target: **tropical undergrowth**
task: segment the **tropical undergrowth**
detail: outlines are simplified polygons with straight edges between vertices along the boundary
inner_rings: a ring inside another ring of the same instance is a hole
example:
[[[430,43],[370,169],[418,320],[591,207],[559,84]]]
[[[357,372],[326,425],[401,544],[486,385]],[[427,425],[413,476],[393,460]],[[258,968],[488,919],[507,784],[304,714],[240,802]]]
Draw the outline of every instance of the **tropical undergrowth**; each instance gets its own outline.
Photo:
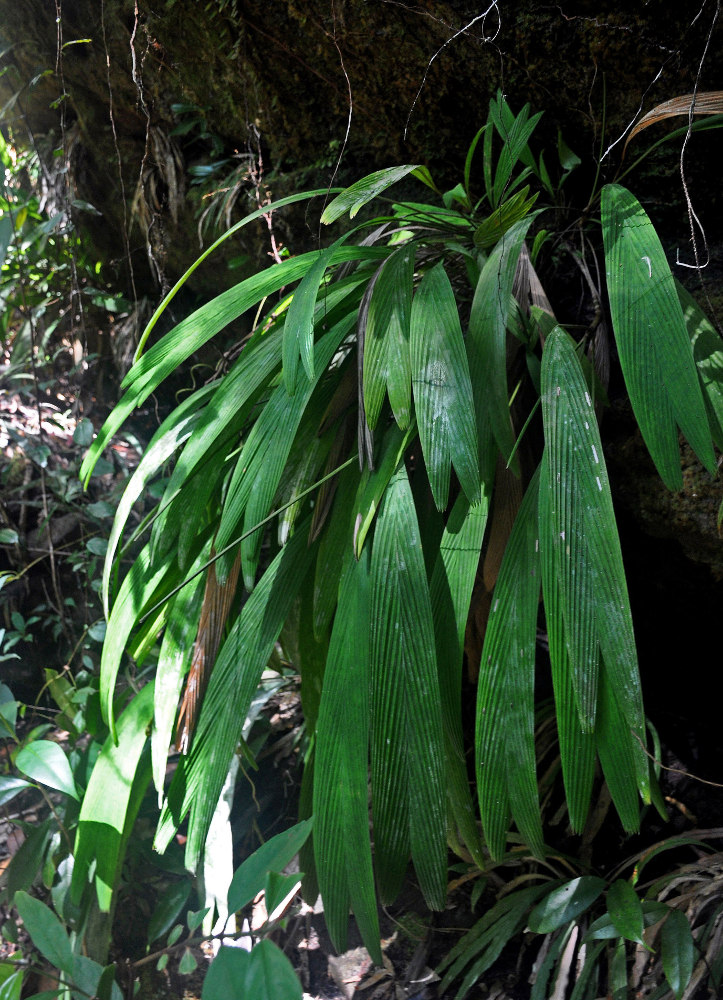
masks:
[[[177,367],[240,315],[253,314],[253,330],[225,373],[187,395],[159,427],[120,500],[109,538],[102,587],[107,626],[99,678],[99,706],[107,731],[77,816],[66,913],[112,912],[125,847],[139,806],[151,782],[161,804],[153,846],[163,855],[184,828],[186,869],[201,870],[209,831],[244,745],[244,724],[270,657],[293,650],[306,726],[302,810],[304,892],[313,899],[319,889],[334,946],[344,949],[350,908],[372,958],[381,963],[377,900],[393,902],[406,879],[409,860],[428,907],[442,910],[447,897],[449,848],[480,872],[510,860],[510,845],[522,843],[530,865],[524,890],[504,894],[450,960],[449,977],[464,973],[463,993],[523,926],[551,935],[540,996],[584,939],[575,922],[607,893],[575,990],[578,996],[598,995],[599,955],[611,939],[610,980],[620,989],[628,970],[627,942],[642,943],[644,923],[663,923],[665,987],[681,997],[693,974],[693,936],[679,899],[663,902],[659,885],[645,898],[627,870],[608,883],[550,847],[542,820],[535,721],[541,687],[553,690],[556,761],[570,830],[585,831],[601,778],[623,831],[639,830],[641,811],[653,805],[665,814],[656,774],[656,746],[646,724],[628,592],[598,420],[605,403],[606,310],[584,331],[560,327],[534,266],[557,237],[546,228],[545,206],[556,206],[576,159],[561,141],[554,176],[530,144],[539,115],[512,111],[499,94],[468,154],[459,186],[441,193],[424,165],[411,164],[377,172],[332,196],[320,218],[336,234],[327,247],[278,262],[218,296],[148,347],[157,320],[193,269],[174,288],[149,323],[117,405],[93,442],[80,472],[86,482],[116,431]],[[595,290],[598,306],[607,298],[617,354],[639,429],[665,486],[680,489],[679,430],[712,477],[723,440],[720,335],[674,278],[652,223],[630,190],[612,182],[593,195],[585,216],[599,211],[606,287]],[[464,669],[478,673],[474,733],[463,727],[462,690]],[[247,986],[252,962],[222,947],[216,967]],[[291,196],[247,216],[227,236],[267,212],[328,193],[314,190]],[[233,915],[247,896],[229,890],[217,912]],[[130,517],[153,485],[157,497],[138,522]],[[421,192],[395,201],[389,190],[400,182]],[[93,971],[98,983],[107,954],[100,948]],[[168,782],[169,745],[181,751]]]

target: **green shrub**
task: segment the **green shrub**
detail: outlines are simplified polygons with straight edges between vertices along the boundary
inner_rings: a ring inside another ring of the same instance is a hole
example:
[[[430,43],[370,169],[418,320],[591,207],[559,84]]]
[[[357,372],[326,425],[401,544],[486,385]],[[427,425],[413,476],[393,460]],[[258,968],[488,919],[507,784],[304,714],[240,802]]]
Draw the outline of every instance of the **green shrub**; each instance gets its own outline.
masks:
[[[119,506],[108,546],[103,590],[108,623],[101,668],[101,706],[113,736],[123,736],[115,685],[126,653],[143,665],[163,629],[153,695],[140,692],[151,722],[152,777],[164,801],[154,844],[162,853],[187,818],[186,865],[195,870],[255,691],[281,632],[295,649],[308,737],[304,798],[315,818],[313,845],[304,858],[308,878],[319,881],[332,940],[343,950],[350,906],[372,957],[381,961],[375,887],[384,902],[396,898],[410,857],[429,907],[445,906],[448,842],[483,866],[485,859],[466,767],[461,700],[464,636],[480,560],[495,517],[515,516],[494,587],[481,657],[474,739],[476,787],[485,845],[494,859],[504,854],[510,821],[538,859],[546,854],[538,797],[534,735],[536,647],[540,592],[544,602],[565,794],[572,829],[585,826],[598,759],[624,829],[638,829],[641,805],[660,800],[646,749],[645,721],[628,595],[596,411],[605,396],[584,337],[578,342],[555,321],[532,266],[547,235],[539,226],[542,200],[554,201],[575,159],[561,142],[556,182],[529,145],[539,115],[514,114],[499,95],[466,160],[462,183],[442,194],[424,167],[409,165],[376,172],[336,195],[323,211],[322,223],[358,219],[326,248],[281,261],[214,298],[145,351],[155,321],[186,278],[181,279],[150,322],[118,403],[88,453],[82,472],[86,480],[113,434],[177,367],[237,317],[255,310],[253,329],[237,359],[219,378],[188,396],[159,427]],[[721,341],[690,298],[676,287],[654,227],[630,191],[611,183],[600,194],[606,282],[618,353],[635,417],[661,477],[672,490],[681,486],[678,427],[711,474],[715,471],[713,443],[722,446]],[[116,589],[124,531],[134,502],[167,471],[162,500],[133,537],[148,539]],[[178,738],[184,752],[168,789],[163,785],[179,697],[190,668]],[[77,837],[87,864],[102,856],[105,835],[89,814]],[[433,201],[389,200],[390,186],[415,180],[432,192]],[[294,195],[248,216],[227,234],[284,205],[326,194],[317,191]],[[522,477],[523,502],[505,506],[510,476]],[[370,773],[374,852],[367,824]]]

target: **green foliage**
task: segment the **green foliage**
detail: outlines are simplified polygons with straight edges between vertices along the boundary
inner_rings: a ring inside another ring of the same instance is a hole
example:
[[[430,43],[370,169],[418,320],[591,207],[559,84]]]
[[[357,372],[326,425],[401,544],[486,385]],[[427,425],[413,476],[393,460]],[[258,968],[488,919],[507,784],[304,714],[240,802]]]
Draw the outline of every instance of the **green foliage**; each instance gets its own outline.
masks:
[[[531,264],[546,238],[539,219],[579,161],[560,138],[554,179],[530,144],[540,115],[515,114],[499,94],[467,157],[461,183],[440,193],[427,169],[413,164],[378,171],[335,195],[321,215],[324,225],[355,218],[326,248],[275,263],[202,306],[145,350],[158,319],[194,269],[230,235],[262,216],[326,192],[298,193],[246,216],[212,245],[176,284],[147,326],[117,406],[91,444],[92,425],[79,423],[74,443],[90,447],[80,472],[86,486],[122,423],[190,356],[245,312],[255,314],[253,331],[229,369],[184,399],[159,427],[115,508],[101,586],[107,625],[99,676],[47,674],[48,688],[70,735],[69,751],[48,740],[44,725],[20,737],[17,702],[0,687],[0,738],[13,740],[12,769],[0,777],[0,805],[37,789],[54,806],[11,861],[4,886],[40,954],[58,970],[60,990],[117,998],[113,967],[105,966],[114,911],[151,779],[162,806],[153,847],[169,854],[180,826],[187,822],[185,868],[200,871],[210,828],[221,809],[263,672],[280,641],[294,650],[307,720],[305,800],[313,818],[268,842],[239,868],[209,906],[188,913],[192,881],[178,870],[151,917],[147,941],[160,967],[178,950],[181,972],[192,972],[199,927],[224,909],[233,917],[263,888],[270,914],[296,884],[282,869],[301,848],[310,885],[320,885],[332,940],[343,949],[351,907],[372,957],[381,963],[376,896],[392,902],[402,885],[410,858],[429,907],[446,905],[448,845],[479,866],[509,860],[508,839],[519,835],[551,879],[503,894],[447,958],[444,986],[460,976],[462,996],[525,926],[546,938],[534,996],[538,999],[571,965],[569,942],[587,941],[574,996],[596,987],[605,956],[612,991],[625,983],[628,950],[660,919],[663,975],[679,998],[695,968],[690,922],[664,901],[665,884],[641,892],[635,881],[554,868],[540,814],[535,737],[536,642],[543,600],[565,798],[572,830],[585,828],[598,759],[622,826],[637,831],[642,807],[660,798],[645,751],[646,729],[626,582],[596,412],[601,385],[586,352],[524,288],[539,282]],[[678,426],[709,469],[723,436],[722,344],[714,328],[675,285],[652,225],[631,192],[611,184],[601,194],[607,289],[622,370],[641,431],[666,485],[679,485]],[[203,984],[206,1000],[237,994],[297,998],[301,990],[286,957],[267,937],[269,922],[250,953],[222,946]],[[462,672],[468,618],[478,610],[478,568],[505,518],[513,525],[505,537],[479,664],[474,750],[475,788],[469,786],[462,712]],[[190,740],[167,785],[166,768],[179,694],[200,648],[211,676],[189,680]],[[15,612],[2,659],[39,624]],[[391,200],[387,191],[396,183],[426,185],[431,201]],[[206,129],[201,111],[183,107],[178,134]],[[19,993],[23,977],[8,963],[0,968],[0,990]],[[520,503],[507,501],[511,473],[519,478]],[[40,880],[51,890],[51,908],[33,895]],[[134,523],[134,505],[143,497],[147,517]],[[0,239],[10,247],[15,229],[3,222]],[[230,612],[219,613],[218,594],[226,587]],[[88,557],[99,557],[104,544],[89,540]],[[238,571],[247,595],[236,594]]]
[[[321,222],[336,223],[346,214],[363,220],[324,249],[275,264],[204,305],[141,355],[124,382],[125,394],[91,447],[81,471],[86,480],[122,421],[193,351],[247,309],[258,309],[254,331],[231,369],[182,404],[156,434],[116,513],[104,574],[104,600],[110,612],[101,670],[101,706],[113,738],[123,739],[116,717],[116,682],[127,646],[141,660],[165,624],[168,661],[155,694],[154,774],[164,802],[155,845],[163,851],[188,817],[187,866],[196,868],[256,685],[284,624],[300,601],[315,634],[296,666],[321,686],[317,721],[308,719],[313,749],[314,860],[333,939],[342,948],[349,905],[372,954],[379,958],[372,864],[381,898],[395,899],[410,857],[429,906],[445,906],[447,841],[481,860],[482,854],[465,768],[460,696],[464,635],[498,467],[505,464],[521,477],[525,493],[499,570],[481,659],[475,740],[477,789],[484,837],[493,858],[504,856],[510,819],[538,858],[546,856],[538,801],[534,737],[536,640],[540,593],[544,600],[565,792],[573,829],[585,826],[597,757],[625,830],[638,830],[641,808],[656,792],[645,751],[645,724],[630,608],[595,407],[600,385],[579,343],[517,291],[516,276],[533,274],[524,242],[536,230],[540,194],[554,198],[577,160],[561,141],[557,182],[529,146],[537,120],[526,107],[516,117],[499,94],[467,159],[463,182],[435,203],[387,200],[392,184],[417,180],[439,195],[427,169],[411,164],[376,172],[335,196]],[[676,423],[711,468],[720,398],[717,334],[678,296],[655,232],[632,194],[613,184],[601,192],[608,294],[621,364],[640,426],[666,484],[680,482]],[[227,622],[214,622],[219,648],[191,744],[167,790],[161,786],[172,719],[167,700],[191,662],[193,626],[208,613],[197,575],[204,570],[222,588],[238,555],[248,598]],[[476,936],[482,950],[464,982],[469,985],[528,917],[541,933],[553,933],[589,910],[605,883],[586,875],[554,890],[566,903],[538,887],[502,900]],[[173,455],[176,464],[155,513],[150,539],[117,588],[118,554],[131,506]],[[609,916],[621,941],[640,940],[645,914],[628,883],[615,882],[608,892]],[[226,956],[213,976],[249,975],[246,960]],[[368,765],[374,835],[373,861],[366,825]],[[153,696],[149,685],[131,704],[149,706]]]
[[[96,739],[68,751],[56,743],[42,738],[49,726],[40,726],[19,742],[15,729],[14,702],[8,688],[0,688],[4,718],[15,745],[8,754],[16,769],[32,780],[0,774],[0,804],[4,805],[35,790],[50,802],[47,789],[55,791],[50,818],[32,830],[3,873],[0,900],[14,906],[35,951],[53,968],[58,987],[47,996],[80,998],[90,996],[119,1000],[122,995],[117,980],[129,972],[132,981],[135,971],[106,964],[113,916],[119,901],[123,866],[129,866],[129,838],[149,782],[148,730],[153,708],[153,684],[147,684],[127,706],[118,719],[118,745],[107,735],[102,744]],[[226,953],[238,953],[238,948],[221,947],[218,969],[203,991],[214,997],[218,977],[231,984],[230,995],[253,989],[255,996],[294,1000],[302,994],[290,961],[266,936],[282,921],[289,891],[295,892],[301,875],[283,876],[283,869],[299,851],[311,832],[312,821],[303,822],[267,841],[237,869],[225,890],[229,917],[243,910],[263,890],[270,918],[257,934],[257,943],[250,953],[244,951],[244,968],[238,968]],[[188,974],[197,966],[191,950],[212,935],[198,930],[209,909],[186,913],[185,926],[178,921],[193,892],[189,878],[185,876],[164,887],[148,925],[148,946],[161,947],[151,955],[161,968],[173,953],[182,951],[178,972]],[[0,997],[19,998],[26,967],[17,970],[18,952],[0,964]],[[17,941],[17,926],[8,921],[2,933],[10,941]],[[47,905],[33,893],[43,886],[51,891]],[[228,943],[236,932],[227,926],[222,937]],[[89,730],[76,718],[80,730]]]

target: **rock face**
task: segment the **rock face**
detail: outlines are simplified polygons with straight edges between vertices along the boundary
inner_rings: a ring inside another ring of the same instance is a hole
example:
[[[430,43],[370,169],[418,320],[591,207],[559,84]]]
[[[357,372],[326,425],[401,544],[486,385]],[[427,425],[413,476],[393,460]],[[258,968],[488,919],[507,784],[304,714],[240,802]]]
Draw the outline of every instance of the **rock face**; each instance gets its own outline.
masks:
[[[0,0],[2,122],[13,143],[37,147],[44,164],[42,183],[48,200],[68,209],[92,241],[116,289],[156,299],[199,255],[199,216],[206,211],[205,245],[215,238],[214,217],[224,226],[264,201],[296,189],[330,184],[339,153],[344,150],[338,183],[398,162],[426,162],[440,184],[457,182],[469,142],[486,117],[489,96],[501,87],[516,110],[526,102],[545,113],[538,131],[549,168],[556,166],[558,129],[584,162],[578,173],[582,206],[593,185],[596,156],[619,138],[638,111],[693,89],[708,35],[712,34],[698,89],[723,89],[723,61],[710,55],[720,50],[721,25],[705,7],[699,17],[687,4],[665,0],[629,5],[611,0],[469,5],[453,0],[210,0],[55,0]],[[678,149],[670,145],[636,174],[635,189],[686,237],[686,222],[677,170]],[[723,224],[718,169],[723,139],[710,133],[693,139],[687,166],[691,191],[706,191],[695,206],[710,232]],[[193,292],[210,295],[238,280],[239,271],[225,267],[236,255],[254,266],[268,261],[270,231],[262,221],[193,276]],[[697,537],[701,489],[691,513],[671,514],[664,492],[623,474],[632,508],[647,512],[645,530],[659,534],[679,516],[690,521],[675,531]],[[275,223],[275,238],[296,252],[317,242],[317,216],[301,208]],[[720,540],[713,534],[717,495],[706,503],[705,545],[714,549],[705,559],[720,575]],[[604,159],[600,181],[617,176],[622,142]],[[636,140],[627,160],[660,134],[652,129]]]
[[[198,253],[197,216],[231,177],[241,178],[235,217],[266,194],[265,179],[277,195],[292,186],[328,183],[352,116],[341,179],[398,162],[425,161],[441,181],[456,182],[469,140],[484,121],[489,96],[502,87],[514,108],[527,101],[546,114],[540,128],[552,166],[559,127],[574,150],[590,161],[625,128],[639,108],[691,90],[711,23],[707,14],[696,19],[684,4],[663,0],[630,8],[612,0],[567,2],[559,5],[491,3],[470,14],[469,5],[441,0],[354,2],[350,0],[211,0],[169,0],[152,4],[145,0],[0,0],[0,21],[6,71],[0,79],[0,99],[15,142],[36,145],[43,153],[49,177],[65,161],[76,221],[90,232],[99,251],[117,261],[127,283],[131,267],[142,292],[175,278]],[[212,182],[196,212],[184,195],[202,171]],[[700,89],[720,87],[721,60],[707,60]],[[265,178],[232,172],[262,152]],[[302,214],[287,235],[302,241],[311,238]],[[674,170],[674,158],[652,165],[653,172]],[[267,250],[267,228],[261,224],[253,235]],[[617,146],[604,167],[614,173],[619,161]],[[217,269],[205,273],[205,282],[222,280]],[[102,215],[96,217],[76,203],[92,204]]]

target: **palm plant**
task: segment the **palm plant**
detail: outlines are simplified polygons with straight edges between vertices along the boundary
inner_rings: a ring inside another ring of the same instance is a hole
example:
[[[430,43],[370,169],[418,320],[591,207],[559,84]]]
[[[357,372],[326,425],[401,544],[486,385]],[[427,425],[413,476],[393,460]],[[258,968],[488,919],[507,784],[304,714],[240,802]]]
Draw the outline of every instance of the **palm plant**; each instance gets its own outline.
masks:
[[[152,318],[122,388],[125,393],[93,443],[81,472],[86,479],[116,430],[176,368],[233,320],[256,309],[252,330],[229,370],[184,399],[157,430],[119,505],[109,542],[102,589],[108,621],[101,671],[101,708],[114,734],[119,706],[116,683],[126,651],[141,665],[164,630],[156,667],[151,742],[153,779],[163,800],[155,846],[162,852],[187,818],[186,865],[195,869],[254,693],[285,624],[294,634],[308,737],[304,795],[314,814],[313,861],[333,941],[343,949],[350,906],[372,956],[381,961],[375,887],[384,902],[397,896],[411,855],[421,890],[432,909],[445,905],[448,844],[484,865],[484,853],[466,763],[461,707],[465,637],[482,556],[492,592],[480,660],[475,734],[475,783],[484,842],[493,859],[503,855],[511,821],[534,855],[544,857],[534,741],[536,642],[542,592],[566,799],[573,830],[584,827],[598,759],[624,829],[637,830],[641,804],[655,799],[630,607],[596,411],[604,393],[584,339],[578,343],[556,321],[532,266],[546,233],[539,229],[538,194],[554,199],[576,159],[560,144],[560,176],[555,184],[529,142],[540,116],[513,112],[499,94],[465,162],[462,184],[442,194],[425,167],[409,165],[378,171],[335,195],[321,217],[329,225],[348,215],[353,224],[328,246],[275,264],[214,298],[145,350],[159,315],[191,272],[184,276]],[[711,473],[716,469],[712,442],[723,446],[722,344],[693,301],[677,289],[653,226],[632,193],[613,183],[602,190],[601,215],[610,309],[623,373],[641,431],[662,479],[673,490],[681,484],[678,427]],[[123,537],[133,505],[168,467],[161,500],[129,538]],[[88,814],[78,833],[84,860],[73,878],[83,879],[102,847],[102,833]],[[164,788],[167,754],[187,673],[177,744],[184,751],[169,787]],[[390,186],[416,180],[434,194],[430,202],[387,199]],[[295,194],[244,218],[224,238],[262,214],[327,192]],[[136,762],[152,707],[145,697],[143,715],[131,727]],[[121,556],[142,536],[148,538],[120,582]],[[474,200],[476,154],[481,157],[481,198]],[[367,820],[370,775],[373,850]]]

